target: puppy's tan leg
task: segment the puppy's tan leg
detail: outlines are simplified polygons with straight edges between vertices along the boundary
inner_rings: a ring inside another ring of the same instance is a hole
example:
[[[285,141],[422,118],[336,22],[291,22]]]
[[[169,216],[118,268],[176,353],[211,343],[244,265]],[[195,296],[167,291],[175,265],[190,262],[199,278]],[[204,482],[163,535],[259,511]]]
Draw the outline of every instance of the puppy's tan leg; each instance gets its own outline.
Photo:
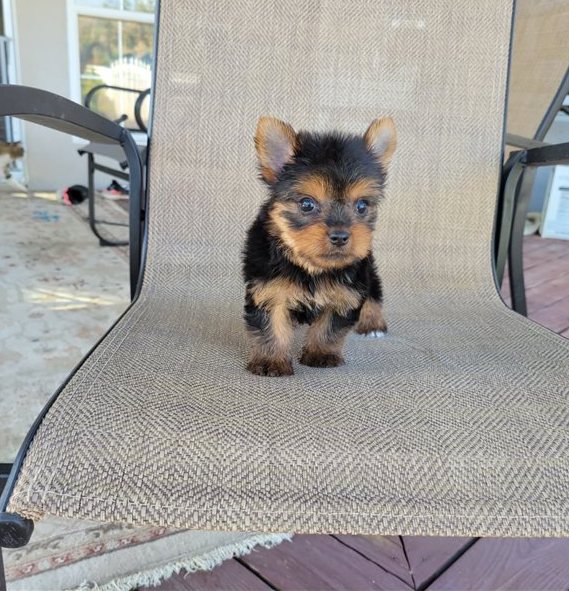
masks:
[[[354,329],[356,333],[371,336],[380,336],[387,331],[387,325],[383,316],[383,310],[381,302],[370,298],[368,298],[364,303],[360,311],[359,319]]]
[[[342,351],[345,339],[352,323],[348,318],[340,316],[331,309],[326,309],[310,326],[307,333],[307,338],[300,359],[300,363],[308,366],[317,367],[335,367],[344,363],[344,359],[342,355]]]
[[[250,343],[250,353],[247,368],[253,374],[270,377],[293,375],[293,369],[290,351],[293,333],[293,328],[290,313],[285,302],[279,302],[267,309],[254,306],[246,306],[245,315]]]

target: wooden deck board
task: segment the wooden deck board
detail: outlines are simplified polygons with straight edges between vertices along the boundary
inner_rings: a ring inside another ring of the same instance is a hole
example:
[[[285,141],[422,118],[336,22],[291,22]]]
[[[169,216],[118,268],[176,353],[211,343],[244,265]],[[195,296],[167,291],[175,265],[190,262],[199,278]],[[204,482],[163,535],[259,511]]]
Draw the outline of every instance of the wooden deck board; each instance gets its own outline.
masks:
[[[527,271],[544,262],[554,260],[568,255],[566,241],[560,240],[545,240],[538,237],[527,237],[524,241],[524,248],[523,257],[524,269]]]
[[[548,282],[553,279],[561,275],[569,274],[569,255],[565,255],[553,260],[546,260],[540,264],[532,268],[525,271],[524,275],[526,290]]]
[[[523,591],[563,591],[569,587],[569,539],[558,540],[546,539],[542,540],[528,539],[505,540],[497,539],[482,539],[475,544],[429,587],[427,591],[496,591],[500,590]]]
[[[524,257],[524,268],[526,272],[529,272],[544,264],[559,260],[565,259],[567,255],[558,250],[555,252],[551,253],[545,250],[530,253]]]
[[[262,549],[242,558],[245,563],[268,580],[278,589],[284,591],[315,590],[345,591],[356,590],[360,591],[377,590],[409,591],[410,587],[399,579],[330,536],[301,535],[294,538],[292,543],[284,543],[270,550]]]
[[[423,537],[404,537],[403,541],[411,571],[416,587],[420,588],[430,579],[432,575],[438,572],[450,563],[457,554],[464,550],[465,547],[473,542],[473,538],[463,537]]]
[[[530,318],[540,324],[556,332],[562,332],[569,329],[569,294],[568,296],[547,306],[541,307],[531,313]]]
[[[339,535],[334,537],[366,557],[370,560],[394,574],[400,578],[412,587],[414,583],[409,568],[406,556],[399,536],[365,536]]]
[[[546,240],[536,236],[525,237],[524,246],[524,270],[529,318],[556,332],[563,332],[569,329],[569,241],[557,240]],[[501,294],[507,305],[510,305],[509,283],[506,268],[505,278],[502,285]]]
[[[550,305],[567,297],[569,290],[569,274],[564,274],[556,277],[545,283],[526,290],[527,307],[530,318],[533,313],[546,305]]]

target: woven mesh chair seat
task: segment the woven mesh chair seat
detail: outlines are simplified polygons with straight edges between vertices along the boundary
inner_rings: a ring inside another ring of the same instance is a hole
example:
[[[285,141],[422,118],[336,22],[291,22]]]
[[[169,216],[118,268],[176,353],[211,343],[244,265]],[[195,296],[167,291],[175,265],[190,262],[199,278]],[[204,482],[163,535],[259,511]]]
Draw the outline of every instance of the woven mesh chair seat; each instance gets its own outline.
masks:
[[[199,529],[458,535],[569,535],[569,342],[509,310],[498,296],[492,273],[491,243],[500,164],[511,12],[511,2],[436,0],[370,2],[298,0],[290,3],[241,0],[233,3],[202,1],[164,4],[161,8],[149,185],[150,218],[144,283],[138,299],[67,384],[45,418],[32,442],[8,509],[38,519],[44,514]],[[375,117],[390,113],[398,123],[399,141],[379,219],[375,252],[385,287],[389,335],[381,340],[349,336],[344,367],[316,369],[295,364],[295,376],[265,379],[245,372],[246,344],[242,319],[243,287],[240,277],[240,252],[246,229],[265,195],[257,179],[252,137],[258,116],[272,113],[298,128],[362,132]]]

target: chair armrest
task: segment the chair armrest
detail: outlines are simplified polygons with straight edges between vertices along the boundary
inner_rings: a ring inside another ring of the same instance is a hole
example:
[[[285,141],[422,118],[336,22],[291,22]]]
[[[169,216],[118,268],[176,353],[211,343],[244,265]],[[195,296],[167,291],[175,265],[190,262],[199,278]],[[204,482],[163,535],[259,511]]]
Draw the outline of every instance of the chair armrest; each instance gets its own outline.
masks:
[[[128,130],[82,106],[63,97],[40,89],[17,85],[0,85],[0,116],[12,116],[85,139],[91,142],[110,144],[118,144],[123,148],[129,166],[130,188],[129,200],[130,228],[130,271],[131,297],[134,298],[139,280],[141,259],[143,223],[144,219],[142,164],[138,148],[132,136]]]
[[[531,148],[526,150],[522,158],[522,162],[528,166],[550,166],[560,164],[569,164],[569,143],[563,143],[559,144],[553,144],[540,147]]]
[[[539,141],[540,140],[530,139],[514,134],[507,133],[505,139],[505,144],[514,147],[523,149],[527,149],[549,145],[545,142]]]
[[[63,132],[74,135],[90,141],[105,143],[123,143],[123,128],[111,121],[95,113],[76,103],[58,95],[40,89],[16,85],[0,85],[0,116],[12,116]]]

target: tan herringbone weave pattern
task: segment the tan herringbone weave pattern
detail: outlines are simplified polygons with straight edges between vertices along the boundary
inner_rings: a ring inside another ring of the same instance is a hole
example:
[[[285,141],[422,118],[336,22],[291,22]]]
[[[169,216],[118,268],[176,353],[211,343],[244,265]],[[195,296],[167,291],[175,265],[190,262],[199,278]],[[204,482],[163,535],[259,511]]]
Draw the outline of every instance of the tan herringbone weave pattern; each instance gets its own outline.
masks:
[[[490,248],[499,166],[511,7],[509,1],[405,0],[190,1],[163,2],[150,185],[151,220],[145,286],[138,301],[67,386],[44,421],[32,445],[11,502],[11,510],[34,516],[45,514],[216,529],[404,534],[569,535],[569,343],[506,309],[496,293],[492,277]],[[246,374],[239,253],[244,233],[264,195],[256,176],[252,136],[257,117],[268,112],[307,129],[363,130],[374,117],[390,112],[398,123],[400,140],[382,213],[376,250],[385,283],[390,336],[381,341],[350,337],[345,367],[321,370],[296,365],[295,377],[272,379]]]
[[[508,104],[507,125],[508,132],[528,138],[533,138],[554,97],[569,66],[569,36],[567,32],[569,25],[569,3],[565,0],[516,0],[515,27],[513,41],[509,100]]]

